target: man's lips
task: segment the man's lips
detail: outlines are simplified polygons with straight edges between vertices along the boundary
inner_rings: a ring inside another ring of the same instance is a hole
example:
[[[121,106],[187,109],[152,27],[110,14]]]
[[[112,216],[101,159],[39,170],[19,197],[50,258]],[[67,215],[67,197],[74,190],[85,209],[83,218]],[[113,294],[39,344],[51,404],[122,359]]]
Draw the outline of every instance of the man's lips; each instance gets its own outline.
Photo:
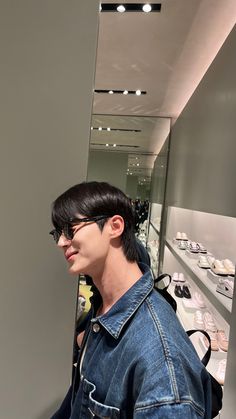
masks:
[[[70,258],[70,257],[78,253],[77,251],[69,251],[71,252],[67,252],[65,253],[65,257],[68,261]]]

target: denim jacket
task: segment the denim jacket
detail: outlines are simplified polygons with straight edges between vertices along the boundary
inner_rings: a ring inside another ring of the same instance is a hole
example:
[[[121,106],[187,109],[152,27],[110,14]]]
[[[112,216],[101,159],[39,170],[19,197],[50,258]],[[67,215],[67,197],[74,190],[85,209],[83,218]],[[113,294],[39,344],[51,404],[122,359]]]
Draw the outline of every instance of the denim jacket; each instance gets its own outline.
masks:
[[[73,401],[70,419],[83,419],[92,418],[115,419],[206,419],[211,418],[211,396],[209,375],[200,361],[196,352],[172,308],[154,288],[153,279],[150,271],[146,270],[142,277],[118,300],[106,314],[91,319],[87,332],[83,360],[79,360],[77,368],[77,376],[74,383],[75,397]]]

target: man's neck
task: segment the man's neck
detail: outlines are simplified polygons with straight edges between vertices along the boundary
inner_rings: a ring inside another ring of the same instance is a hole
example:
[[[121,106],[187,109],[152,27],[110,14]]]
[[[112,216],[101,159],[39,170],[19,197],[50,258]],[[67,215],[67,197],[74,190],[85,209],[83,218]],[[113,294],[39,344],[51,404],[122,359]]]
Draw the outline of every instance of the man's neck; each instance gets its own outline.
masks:
[[[135,283],[139,280],[142,275],[142,272],[136,262],[129,262],[124,255],[123,252],[121,253],[114,251],[107,259],[103,271],[99,274],[93,276],[93,281],[100,293],[103,301],[101,306],[97,315],[105,314]]]

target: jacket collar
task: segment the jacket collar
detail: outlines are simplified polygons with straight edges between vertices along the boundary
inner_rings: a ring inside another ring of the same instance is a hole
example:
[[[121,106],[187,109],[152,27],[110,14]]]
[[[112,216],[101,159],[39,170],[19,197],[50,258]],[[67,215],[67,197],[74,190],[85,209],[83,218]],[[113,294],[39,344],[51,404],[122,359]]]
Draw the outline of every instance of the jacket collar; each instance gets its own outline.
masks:
[[[143,264],[139,264],[141,271],[142,269],[143,274],[141,278],[116,302],[106,314],[96,317],[91,320],[92,323],[100,323],[114,338],[118,338],[123,328],[127,322],[132,316],[152,290],[154,285],[154,283],[151,272],[148,266]]]

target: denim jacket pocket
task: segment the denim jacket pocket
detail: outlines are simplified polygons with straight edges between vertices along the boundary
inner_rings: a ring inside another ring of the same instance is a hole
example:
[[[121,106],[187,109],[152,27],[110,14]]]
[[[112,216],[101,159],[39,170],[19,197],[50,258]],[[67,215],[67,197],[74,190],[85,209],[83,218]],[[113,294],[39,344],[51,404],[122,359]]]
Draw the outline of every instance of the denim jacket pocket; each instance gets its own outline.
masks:
[[[92,383],[85,379],[84,380],[84,392],[88,394],[88,418],[101,419],[119,419],[120,417],[120,409],[100,403],[94,399],[93,394],[96,390],[96,386]]]

